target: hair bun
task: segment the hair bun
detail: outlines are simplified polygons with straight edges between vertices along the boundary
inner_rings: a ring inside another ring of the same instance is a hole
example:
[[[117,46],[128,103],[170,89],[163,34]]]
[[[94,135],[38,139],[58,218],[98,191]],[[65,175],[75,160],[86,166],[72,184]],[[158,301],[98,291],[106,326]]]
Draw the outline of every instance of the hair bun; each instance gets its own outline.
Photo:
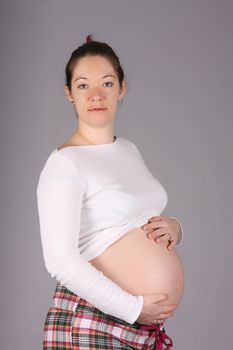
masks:
[[[86,43],[93,41],[92,35],[90,33],[86,38]]]

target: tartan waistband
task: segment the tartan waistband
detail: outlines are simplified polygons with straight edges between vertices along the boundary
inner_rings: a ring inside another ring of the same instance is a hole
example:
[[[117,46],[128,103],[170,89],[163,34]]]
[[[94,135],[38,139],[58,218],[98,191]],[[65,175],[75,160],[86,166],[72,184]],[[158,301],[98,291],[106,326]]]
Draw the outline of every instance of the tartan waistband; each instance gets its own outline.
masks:
[[[95,306],[88,302],[87,301],[76,294],[75,294],[68,289],[66,287],[59,283],[57,283],[55,291],[53,296],[54,304],[55,307],[75,312],[76,309],[78,304],[88,306],[93,308],[94,307],[95,309]]]

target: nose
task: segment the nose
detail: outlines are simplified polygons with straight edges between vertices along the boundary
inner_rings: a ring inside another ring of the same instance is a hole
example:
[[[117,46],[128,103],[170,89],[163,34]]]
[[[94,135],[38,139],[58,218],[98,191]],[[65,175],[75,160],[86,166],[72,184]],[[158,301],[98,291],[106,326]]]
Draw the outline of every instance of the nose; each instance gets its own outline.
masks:
[[[99,101],[103,99],[104,99],[105,96],[104,95],[102,90],[98,88],[94,88],[90,93],[89,99],[92,101]]]

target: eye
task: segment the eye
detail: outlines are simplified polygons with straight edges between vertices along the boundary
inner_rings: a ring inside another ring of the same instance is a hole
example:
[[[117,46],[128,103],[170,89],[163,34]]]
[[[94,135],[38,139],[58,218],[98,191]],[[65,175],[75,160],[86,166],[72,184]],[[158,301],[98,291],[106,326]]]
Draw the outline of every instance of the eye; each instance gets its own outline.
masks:
[[[78,85],[78,88],[80,88],[81,86],[87,85],[87,84],[81,84],[81,85]],[[82,89],[82,88],[81,88]]]
[[[111,82],[106,82],[105,84],[111,84],[111,86],[115,85]],[[108,86],[109,86],[110,85],[108,85]]]

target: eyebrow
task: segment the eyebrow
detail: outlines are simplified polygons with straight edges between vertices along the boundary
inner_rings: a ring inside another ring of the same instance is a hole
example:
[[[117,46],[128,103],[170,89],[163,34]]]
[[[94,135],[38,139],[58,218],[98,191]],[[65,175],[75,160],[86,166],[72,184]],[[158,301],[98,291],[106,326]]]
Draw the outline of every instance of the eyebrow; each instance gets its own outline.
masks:
[[[107,77],[113,77],[115,79],[117,78],[113,75],[109,74],[106,75],[105,75],[101,78],[103,79]],[[89,79],[86,77],[79,77],[75,79],[74,82],[80,79]]]

